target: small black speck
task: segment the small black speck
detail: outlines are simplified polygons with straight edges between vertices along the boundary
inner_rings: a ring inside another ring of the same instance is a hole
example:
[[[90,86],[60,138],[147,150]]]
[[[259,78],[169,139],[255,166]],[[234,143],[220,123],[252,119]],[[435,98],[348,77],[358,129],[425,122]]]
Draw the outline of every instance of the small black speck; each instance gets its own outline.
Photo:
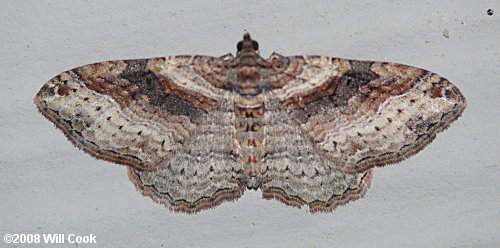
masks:
[[[494,10],[492,9],[488,9],[487,12],[488,15],[491,16],[494,14]]]
[[[404,111],[402,109],[398,109],[397,111],[398,113],[402,113]]]
[[[143,134],[142,133],[142,131],[140,131],[136,134],[139,135]]]
[[[394,121],[390,118],[387,118],[388,122],[391,123]]]
[[[357,135],[360,137],[364,136],[359,132],[357,132]]]
[[[185,171],[185,169],[183,167],[180,172],[181,175],[184,175]]]
[[[215,171],[214,170],[213,166],[210,166],[209,171],[211,172]]]
[[[89,100],[89,97],[86,97],[82,100],[87,101]]]
[[[122,125],[117,128],[120,130],[124,127]]]
[[[111,116],[110,116],[106,118],[108,121],[111,119]]]
[[[411,98],[410,103],[415,103],[415,101],[416,100],[412,99]]]
[[[72,91],[75,92],[78,90],[73,88]]]
[[[165,140],[163,140],[161,144],[162,147],[165,143]]]
[[[375,130],[378,131],[380,131],[380,128],[377,126],[375,126]]]
[[[95,110],[97,111],[100,111],[102,107],[101,106],[98,106],[98,108],[97,106]]]

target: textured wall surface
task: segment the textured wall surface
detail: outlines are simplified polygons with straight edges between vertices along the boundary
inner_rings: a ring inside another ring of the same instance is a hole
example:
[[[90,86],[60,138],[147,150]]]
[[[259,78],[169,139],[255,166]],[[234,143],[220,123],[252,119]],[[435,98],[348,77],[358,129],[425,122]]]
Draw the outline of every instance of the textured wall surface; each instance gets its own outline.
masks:
[[[498,98],[500,87],[500,54],[498,24],[500,20],[500,4],[496,1],[329,1],[148,1],[2,1],[0,12],[0,153],[0,234],[29,233],[59,233],[96,236],[97,245],[79,245],[83,247],[462,247],[500,247],[500,200],[499,147],[500,105]],[[419,67],[438,73],[457,85],[467,98],[469,105],[462,117],[419,154],[396,165],[375,169],[373,184],[365,197],[327,214],[310,214],[306,210],[289,207],[277,202],[261,199],[261,191],[247,191],[238,201],[224,204],[196,215],[173,213],[139,194],[128,180],[126,167],[97,160],[73,147],[67,139],[38,113],[32,101],[34,95],[47,80],[63,71],[82,65],[107,60],[141,58],[185,54],[199,54],[216,56],[235,51],[235,46],[246,29],[260,44],[261,54],[266,58],[274,51],[287,55],[323,55],[356,59],[391,61]],[[16,247],[47,247],[51,245],[20,244]],[[493,15],[487,15],[487,9],[493,9]],[[0,241],[0,247],[11,247]]]

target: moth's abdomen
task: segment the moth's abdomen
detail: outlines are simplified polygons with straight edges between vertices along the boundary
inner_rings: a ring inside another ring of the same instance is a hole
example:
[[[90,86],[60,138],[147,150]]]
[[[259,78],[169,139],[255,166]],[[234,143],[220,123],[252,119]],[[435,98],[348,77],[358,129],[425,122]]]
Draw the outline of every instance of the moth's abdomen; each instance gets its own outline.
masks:
[[[258,97],[253,97],[249,98],[241,96],[235,99],[236,139],[240,149],[240,161],[243,165],[243,169],[246,175],[254,179],[260,171],[260,165],[263,154],[264,136],[264,125],[263,118],[265,109],[263,101]]]

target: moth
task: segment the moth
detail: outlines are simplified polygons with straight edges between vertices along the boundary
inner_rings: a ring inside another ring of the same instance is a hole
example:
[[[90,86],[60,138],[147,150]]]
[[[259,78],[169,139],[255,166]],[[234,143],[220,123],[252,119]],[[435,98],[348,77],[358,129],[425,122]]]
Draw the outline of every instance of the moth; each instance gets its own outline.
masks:
[[[110,61],[81,66],[62,73],[49,80],[33,99],[39,111],[59,128],[74,145],[96,158],[127,166],[129,178],[140,192],[174,211],[193,213],[239,198],[246,189],[261,190],[264,199],[275,199],[289,205],[299,207],[307,205],[310,212],[326,212],[363,196],[369,187],[372,179],[372,168],[396,163],[417,153],[461,115],[468,103],[457,87],[444,78],[430,71],[396,63],[352,60],[322,56],[284,56],[274,52],[267,60],[259,55],[258,42],[245,33],[242,41],[238,42],[236,56],[229,54],[219,57],[193,55]]]

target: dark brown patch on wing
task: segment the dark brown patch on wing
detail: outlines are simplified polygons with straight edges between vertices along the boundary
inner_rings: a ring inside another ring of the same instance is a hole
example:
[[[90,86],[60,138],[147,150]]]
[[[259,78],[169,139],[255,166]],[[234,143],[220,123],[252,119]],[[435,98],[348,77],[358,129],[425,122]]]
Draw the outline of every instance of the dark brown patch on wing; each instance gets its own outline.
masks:
[[[63,85],[62,85],[58,88],[57,93],[58,94],[63,96],[68,94],[70,90],[67,86]]]
[[[416,68],[398,64],[378,62],[349,60],[351,68],[339,77],[335,83],[337,86],[335,91],[329,94],[324,95],[312,101],[306,102],[302,109],[298,108],[293,110],[292,114],[300,123],[304,123],[312,116],[324,113],[333,108],[342,108],[346,111],[354,111],[357,106],[366,106],[376,111],[382,103],[391,96],[400,95],[409,91],[424,76],[429,72]],[[356,106],[350,106],[349,100],[355,97],[357,98]]]
[[[127,80],[137,85],[138,91],[133,93],[131,96],[135,101],[139,101],[143,94],[149,99],[149,103],[174,115],[182,115],[189,116],[192,121],[196,120],[204,112],[187,101],[175,95],[164,93],[166,82],[158,77],[152,72],[146,68],[148,61],[147,59],[136,60],[126,61],[127,65],[127,69],[117,77],[119,78]]]
[[[191,103],[175,95],[165,93],[165,89],[168,84],[165,79],[157,77],[155,73],[145,68],[150,59],[140,59],[138,60],[114,61],[88,65],[77,68],[73,70],[85,83],[88,88],[101,94],[108,95],[114,99],[121,107],[126,108],[130,106],[141,106],[141,108],[131,108],[135,113],[144,117],[155,115],[165,116],[171,114],[188,116],[192,122],[195,122],[204,111],[195,106]]]
[[[371,81],[377,79],[379,76],[374,73],[371,69],[373,62],[367,61],[351,61],[351,65],[352,69],[348,71],[340,78],[336,91],[332,94],[326,96],[323,98],[328,98],[332,101],[335,106],[345,106],[350,98],[358,93],[359,88],[367,84]]]
[[[295,109],[292,113],[292,116],[300,122],[298,123],[304,123],[312,116],[324,113],[327,110],[333,108],[346,106],[348,104],[348,100],[352,97],[361,93],[359,91],[361,87],[378,78],[379,76],[372,71],[371,68],[373,62],[367,61],[350,61],[351,69],[339,77],[335,77],[329,84],[329,90],[317,90],[319,91],[308,99],[314,99],[307,102],[305,102],[303,107]],[[319,96],[315,100],[313,96]]]

